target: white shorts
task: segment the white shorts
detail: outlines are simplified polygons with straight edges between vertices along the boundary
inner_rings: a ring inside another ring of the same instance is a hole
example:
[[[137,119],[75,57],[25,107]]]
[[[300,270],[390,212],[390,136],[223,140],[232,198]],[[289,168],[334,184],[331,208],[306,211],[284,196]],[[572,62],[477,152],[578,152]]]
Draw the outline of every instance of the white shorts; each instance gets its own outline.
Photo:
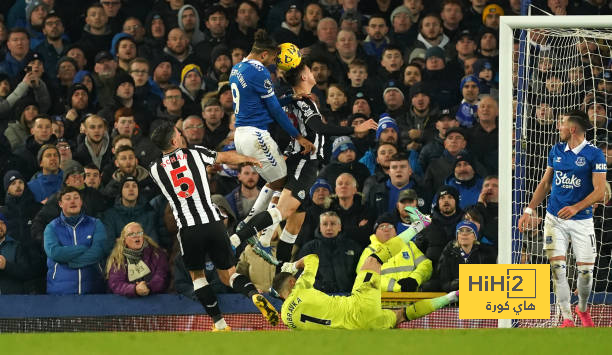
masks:
[[[241,154],[258,159],[262,164],[263,168],[255,167],[256,171],[264,178],[266,182],[272,182],[284,178],[287,174],[287,169],[285,161],[275,141],[273,140],[268,131],[253,127],[244,126],[235,128],[234,141],[236,147],[236,151]]]
[[[573,251],[577,262],[594,263],[596,256],[596,248],[594,228],[594,223],[592,218],[580,220],[566,220],[556,217],[547,212],[545,219],[544,228],[544,240],[545,242],[544,249],[548,251],[550,257],[561,256],[566,256],[568,245],[571,240]]]

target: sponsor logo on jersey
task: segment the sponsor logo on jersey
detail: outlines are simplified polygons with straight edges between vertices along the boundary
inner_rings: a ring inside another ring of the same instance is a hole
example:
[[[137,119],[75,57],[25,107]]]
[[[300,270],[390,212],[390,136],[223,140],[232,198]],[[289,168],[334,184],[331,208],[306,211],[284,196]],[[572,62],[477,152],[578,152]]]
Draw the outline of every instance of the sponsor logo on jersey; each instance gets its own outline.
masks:
[[[577,188],[581,187],[581,179],[572,174],[571,177],[568,177],[567,174],[561,171],[556,171],[555,174],[555,184],[556,186],[560,186],[564,188],[569,189]]]
[[[586,164],[586,160],[585,158],[580,156],[579,158],[578,156],[575,162],[576,166],[582,167],[583,166]]]

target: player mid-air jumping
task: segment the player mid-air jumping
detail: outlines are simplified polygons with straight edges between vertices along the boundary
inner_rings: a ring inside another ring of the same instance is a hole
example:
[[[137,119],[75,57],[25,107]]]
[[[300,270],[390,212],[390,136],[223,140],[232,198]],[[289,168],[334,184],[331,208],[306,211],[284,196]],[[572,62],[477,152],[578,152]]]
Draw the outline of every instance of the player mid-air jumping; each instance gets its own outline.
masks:
[[[561,327],[574,327],[570,303],[570,291],[566,271],[566,254],[570,240],[575,255],[578,274],[577,286],[578,290],[578,304],[575,309],[581,320],[582,326],[589,327],[595,326],[587,309],[587,301],[592,288],[594,263],[596,256],[596,248],[592,205],[603,199],[605,190],[607,165],[603,152],[585,140],[585,131],[591,127],[588,116],[583,111],[571,111],[561,117],[558,128],[561,142],[553,146],[549,153],[546,171],[518,222],[518,227],[521,232],[534,226],[534,211],[550,191],[550,196],[547,203],[544,227],[545,249],[551,265],[555,295],[564,320]]]

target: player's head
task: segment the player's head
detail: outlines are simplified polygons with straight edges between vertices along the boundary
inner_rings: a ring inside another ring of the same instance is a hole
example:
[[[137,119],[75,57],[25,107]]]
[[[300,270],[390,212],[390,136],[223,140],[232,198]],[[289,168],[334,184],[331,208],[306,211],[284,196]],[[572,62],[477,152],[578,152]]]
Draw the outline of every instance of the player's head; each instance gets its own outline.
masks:
[[[161,150],[165,152],[170,151],[177,148],[182,148],[186,147],[186,143],[184,138],[181,132],[172,124],[168,122],[164,122],[153,131],[151,135],[151,141]]]
[[[293,274],[286,272],[282,272],[277,274],[274,278],[272,282],[272,286],[269,292],[276,297],[284,300],[288,297],[296,283],[296,279]]]
[[[560,117],[559,128],[560,140],[564,142],[568,141],[572,135],[583,136],[588,129],[591,128],[591,125],[587,114],[580,110],[573,110],[564,114]]]
[[[278,50],[276,41],[273,38],[269,37],[265,30],[259,28],[254,35],[254,42],[249,56],[253,59],[259,60],[264,66],[267,66],[275,63]]]
[[[309,91],[316,85],[316,81],[308,63],[303,59],[300,64],[296,67],[289,70],[284,73],[284,78],[287,83],[294,88],[302,86]]]

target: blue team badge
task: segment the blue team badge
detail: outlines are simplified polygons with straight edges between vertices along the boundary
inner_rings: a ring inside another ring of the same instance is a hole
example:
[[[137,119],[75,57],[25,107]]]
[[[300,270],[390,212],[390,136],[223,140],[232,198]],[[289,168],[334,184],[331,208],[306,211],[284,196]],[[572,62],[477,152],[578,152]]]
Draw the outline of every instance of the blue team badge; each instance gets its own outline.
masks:
[[[584,157],[580,156],[581,157],[577,157],[576,162],[575,161],[576,166],[582,167],[583,166],[586,164],[586,161]]]
[[[546,236],[546,244],[552,244],[552,236]]]
[[[402,252],[402,255],[404,259],[409,260],[410,258],[410,256],[408,252],[407,251],[403,251],[405,252]]]

